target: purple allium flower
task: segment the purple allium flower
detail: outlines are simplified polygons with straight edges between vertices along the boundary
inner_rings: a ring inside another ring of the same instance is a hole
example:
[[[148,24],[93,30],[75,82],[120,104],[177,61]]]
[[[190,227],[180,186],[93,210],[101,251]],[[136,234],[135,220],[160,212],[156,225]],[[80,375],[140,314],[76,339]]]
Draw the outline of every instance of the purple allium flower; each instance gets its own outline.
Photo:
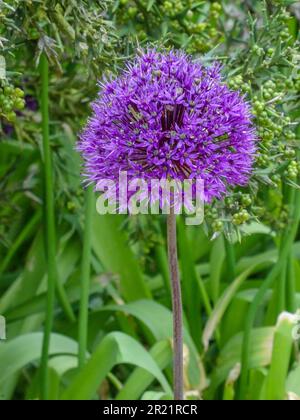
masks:
[[[133,64],[128,64],[126,69],[116,80],[106,80],[100,84],[101,89],[98,97],[92,106],[93,114],[82,134],[78,146],[85,162],[85,175],[90,182],[95,184],[104,179],[111,179],[117,182],[120,172],[126,171],[129,178],[186,180],[200,178],[205,182],[205,200],[210,201],[214,198],[222,198],[231,187],[247,185],[250,176],[256,148],[256,140],[249,106],[238,92],[230,91],[221,79],[219,64],[206,68],[182,52],[174,51],[161,53],[154,50],[148,50],[137,57]]]

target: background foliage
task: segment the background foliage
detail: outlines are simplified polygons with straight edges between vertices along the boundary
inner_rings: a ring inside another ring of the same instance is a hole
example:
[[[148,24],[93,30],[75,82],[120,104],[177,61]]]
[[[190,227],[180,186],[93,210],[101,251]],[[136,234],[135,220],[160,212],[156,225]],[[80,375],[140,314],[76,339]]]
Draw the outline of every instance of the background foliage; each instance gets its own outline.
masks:
[[[0,118],[1,122],[0,163],[0,314],[6,316],[8,341],[0,343],[0,398],[5,399],[41,399],[40,360],[42,348],[47,286],[47,266],[45,250],[44,175],[40,101],[42,85],[39,68],[41,54],[45,55],[50,64],[50,142],[53,161],[56,232],[57,300],[47,368],[49,375],[49,398],[94,399],[171,399],[171,328],[170,291],[165,242],[165,221],[163,217],[96,216],[91,210],[87,218],[84,208],[86,200],[80,178],[80,160],[73,148],[77,135],[89,112],[89,104],[97,92],[96,81],[108,72],[116,72],[135,51],[149,43],[159,46],[183,48],[205,63],[218,60],[224,64],[224,76],[231,88],[241,90],[252,104],[259,141],[255,173],[248,188],[235,191],[228,199],[208,207],[204,226],[186,228],[183,217],[178,219],[180,264],[185,315],[185,379],[186,397],[192,399],[300,399],[299,343],[294,339],[297,326],[296,312],[300,305],[300,288],[299,195],[298,188],[300,167],[298,162],[300,73],[299,68],[299,5],[291,1],[266,1],[118,0],[114,1],[64,0],[0,1]],[[90,289],[88,299],[89,319],[87,364],[78,368],[78,353],[84,331],[78,332],[79,307],[82,294],[82,245],[85,241],[88,221],[92,226],[92,244]]]

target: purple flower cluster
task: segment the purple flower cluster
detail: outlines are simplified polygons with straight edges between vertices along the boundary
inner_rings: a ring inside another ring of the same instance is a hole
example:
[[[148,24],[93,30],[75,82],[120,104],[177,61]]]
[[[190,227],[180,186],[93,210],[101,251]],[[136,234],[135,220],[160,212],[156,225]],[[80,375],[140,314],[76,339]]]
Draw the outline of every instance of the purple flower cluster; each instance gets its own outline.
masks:
[[[230,187],[247,185],[251,173],[256,147],[256,139],[249,107],[242,96],[237,92],[230,91],[222,80],[218,63],[207,68],[192,59],[181,51],[161,52],[149,50],[136,58],[116,80],[106,80],[100,84],[100,94],[92,106],[93,114],[82,134],[78,146],[85,163],[85,176],[90,182],[95,184],[104,179],[118,180],[120,171],[126,171],[129,178],[186,180],[202,178],[205,186],[205,200],[210,201],[214,198],[222,199]]]

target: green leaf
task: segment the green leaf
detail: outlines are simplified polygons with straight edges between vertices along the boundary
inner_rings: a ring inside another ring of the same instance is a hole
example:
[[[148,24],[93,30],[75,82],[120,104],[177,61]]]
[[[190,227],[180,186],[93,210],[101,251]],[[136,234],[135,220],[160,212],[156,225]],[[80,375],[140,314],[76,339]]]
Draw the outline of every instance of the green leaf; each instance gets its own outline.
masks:
[[[155,3],[155,0],[148,0],[147,6],[147,10],[148,12],[151,11],[152,8]]]
[[[142,397],[141,400],[151,400],[155,401],[164,400],[173,400],[172,395],[168,395],[164,393],[160,392],[148,391],[149,392],[145,392]]]
[[[5,79],[6,75],[6,62],[4,56],[0,55],[0,79]]]
[[[259,369],[254,369],[250,370],[249,375],[249,379],[248,398],[252,401],[254,400],[257,401],[261,400],[263,385],[264,387],[266,377],[267,375],[267,368],[257,368]]]
[[[300,398],[300,362],[298,362],[298,363],[294,369],[289,373],[286,383],[286,392],[289,393],[293,393],[299,396]]]
[[[256,222],[252,222],[249,224],[247,224],[242,227],[241,230],[247,235],[261,234],[268,235],[272,235],[272,230],[267,226],[261,223]]]
[[[224,293],[218,301],[214,308],[212,313],[205,327],[202,338],[205,349],[207,352],[209,345],[209,343],[218,325],[222,319],[230,303],[238,290],[249,275],[254,267],[251,267],[243,273],[238,277],[236,279],[233,283],[228,286]]]
[[[62,400],[89,400],[94,397],[102,381],[115,365],[122,364],[131,364],[142,368],[152,373],[160,383],[166,393],[172,393],[170,386],[154,360],[151,356],[138,342],[128,335],[119,332],[115,332],[106,336],[101,342],[83,369],[82,369],[62,395]]]
[[[266,381],[265,397],[264,399],[273,401],[276,400],[285,400],[285,384],[289,366],[293,342],[293,336],[292,332],[294,327],[296,324],[296,318],[294,315],[284,312],[279,316],[277,325],[275,329],[273,348],[271,364],[269,372]]]
[[[142,394],[149,386],[155,378],[152,373],[141,368],[136,368],[132,374],[131,374],[121,390],[118,394],[115,399],[118,400],[138,400]],[[161,370],[164,370],[167,366],[171,364],[172,360],[172,353],[171,344],[170,340],[161,341],[156,343],[150,351],[151,355]]]
[[[239,363],[230,371],[230,372],[227,379],[225,384],[223,396],[223,400],[227,401],[231,401],[234,400],[235,396],[235,384],[238,379],[240,372],[241,367]]]
[[[157,341],[169,339],[172,337],[172,315],[171,311],[156,302],[149,300],[141,300],[125,305],[110,305],[101,309],[105,311],[110,310],[123,312],[134,316],[147,326]],[[184,329],[184,339],[189,349],[189,357],[188,376],[192,387],[197,387],[201,383],[204,388],[206,380],[203,368],[197,351],[195,345],[186,329]]]
[[[8,321],[14,321],[34,314],[43,313],[44,311],[46,300],[46,292],[41,292],[45,290],[45,279],[44,272],[38,270],[36,277],[34,272],[29,269],[28,276],[23,274],[23,278],[20,283],[20,305],[15,305],[10,309],[2,312],[7,317]],[[80,253],[79,245],[70,241],[65,248],[59,257],[57,258],[60,281],[64,284],[75,269],[79,259]],[[32,263],[37,264],[37,269],[41,263],[45,264],[43,257],[43,250],[38,249],[35,257]],[[21,287],[26,288],[26,292],[21,293]],[[25,281],[31,282],[29,287]],[[25,296],[28,296],[28,299],[24,301]],[[42,237],[38,243],[39,244],[42,242]],[[13,301],[17,302],[16,297]],[[42,251],[42,255],[40,255],[40,251]],[[71,303],[69,295],[68,299]],[[40,283],[39,286],[35,283]]]
[[[129,245],[127,236],[122,228],[123,217],[116,215],[102,215],[96,214],[93,225],[93,247],[94,251],[103,265],[106,271],[120,275],[120,284],[122,294],[127,301],[132,301],[144,298],[151,298],[151,294],[146,283],[138,263]]]
[[[33,296],[34,296],[45,273],[46,265],[43,246],[44,240],[42,233],[38,232],[28,253],[25,267],[22,273],[18,278],[2,296],[0,300],[0,313],[4,314],[10,307],[15,306],[22,303]]]
[[[60,355],[62,356],[57,356],[52,358],[49,362],[49,368],[53,369],[58,375],[60,378],[64,375],[69,371],[77,368],[78,366],[78,358],[76,354],[75,356],[69,355]]]
[[[188,322],[189,322],[190,330],[194,341],[199,349],[201,346],[202,323],[201,314],[201,300],[199,292],[198,281],[192,254],[189,250],[193,248],[187,235],[186,228],[183,218],[179,218],[177,223],[178,227],[178,244],[180,260],[181,276],[181,280],[183,295],[183,304]]]
[[[243,339],[243,333],[240,333],[232,338],[221,351],[218,360],[217,365],[212,375],[209,393],[214,393],[219,385],[226,380],[230,372],[241,360],[241,355]],[[270,364],[273,345],[273,340],[275,328],[258,328],[253,330],[251,337],[250,363],[249,367],[251,369],[268,366]]]
[[[28,334],[22,335],[6,343],[0,343],[0,386],[4,384],[11,376],[17,373],[28,364],[39,360],[41,354],[43,335],[42,333],[32,333]],[[49,351],[50,355],[66,354],[73,355],[78,353],[78,346],[76,342],[68,337],[52,333]]]

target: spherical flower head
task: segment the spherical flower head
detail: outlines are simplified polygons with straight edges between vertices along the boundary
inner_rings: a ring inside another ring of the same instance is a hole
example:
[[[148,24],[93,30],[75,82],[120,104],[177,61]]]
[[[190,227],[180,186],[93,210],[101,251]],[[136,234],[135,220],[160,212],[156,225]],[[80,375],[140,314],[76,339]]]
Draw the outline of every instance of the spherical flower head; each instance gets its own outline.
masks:
[[[129,64],[120,76],[100,83],[100,94],[92,105],[93,114],[82,134],[78,146],[85,163],[85,175],[90,182],[96,184],[105,178],[118,182],[120,172],[127,172],[129,179],[141,178],[147,181],[154,179],[185,180],[203,179],[205,194],[204,200],[210,202],[213,198],[222,199],[234,186],[244,186],[249,182],[256,148],[256,140],[249,105],[239,93],[230,90],[222,80],[219,63],[207,68],[181,51],[159,52],[151,49],[140,54],[133,63]]]

